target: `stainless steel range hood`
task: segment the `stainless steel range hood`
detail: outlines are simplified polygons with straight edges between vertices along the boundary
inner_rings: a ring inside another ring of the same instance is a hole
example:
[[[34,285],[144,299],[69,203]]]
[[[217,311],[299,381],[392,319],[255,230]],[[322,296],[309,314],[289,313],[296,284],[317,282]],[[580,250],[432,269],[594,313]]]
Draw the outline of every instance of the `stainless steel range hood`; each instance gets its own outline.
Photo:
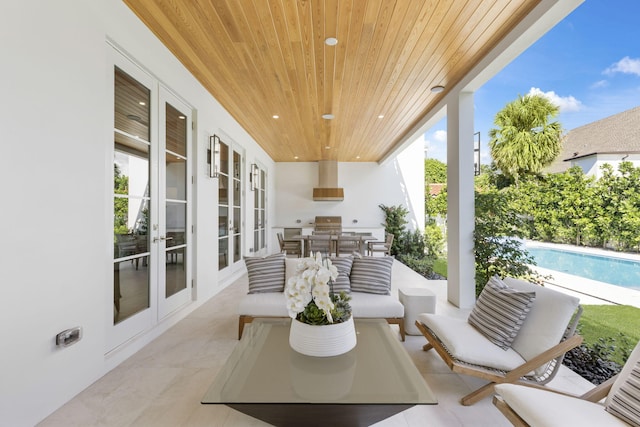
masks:
[[[322,160],[318,162],[319,181],[317,187],[313,189],[313,201],[344,201],[344,192],[343,188],[338,188],[338,168],[337,161],[333,160]]]

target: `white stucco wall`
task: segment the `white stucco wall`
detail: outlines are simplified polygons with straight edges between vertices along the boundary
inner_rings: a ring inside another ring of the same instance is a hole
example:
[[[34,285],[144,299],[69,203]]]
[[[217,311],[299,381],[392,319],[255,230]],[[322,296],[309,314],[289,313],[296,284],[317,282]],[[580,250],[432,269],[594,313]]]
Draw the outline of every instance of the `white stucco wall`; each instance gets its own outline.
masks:
[[[601,167],[606,163],[610,164],[613,167],[614,173],[617,173],[619,164],[623,161],[623,156],[625,161],[631,162],[636,167],[640,167],[640,154],[615,153],[617,154],[598,154],[571,161],[571,166],[580,166],[585,174],[589,176],[595,176],[597,180],[602,177],[602,172]]]
[[[272,227],[298,227],[311,224],[316,216],[342,216],[343,227],[379,227],[384,221],[384,213],[379,207],[380,203],[387,206],[404,205],[409,211],[407,229],[412,230],[424,230],[424,164],[423,141],[419,139],[408,147],[393,160],[382,165],[371,162],[338,162],[338,186],[344,189],[344,201],[312,201],[312,189],[318,186],[318,162],[303,162],[277,163],[275,180],[277,189],[275,208],[277,223],[272,223]]]
[[[0,119],[2,156],[1,179],[5,183],[0,220],[4,228],[0,255],[3,308],[0,313],[0,426],[32,426],[221,289],[226,283],[217,271],[217,181],[206,176],[206,148],[209,134],[223,132],[244,149],[247,164],[257,161],[272,170],[272,160],[146,28],[122,2],[109,0],[48,2],[29,0],[0,3],[0,38],[2,57]],[[193,107],[195,124],[193,153],[195,233],[194,302],[169,319],[164,320],[114,354],[106,356],[108,331],[113,309],[112,234],[109,230],[112,221],[113,147],[113,98],[107,73],[112,66],[107,39],[120,47],[137,63]],[[79,343],[64,349],[56,348],[54,338],[59,331],[81,325],[85,335]],[[246,212],[252,221],[252,199],[247,197]],[[253,234],[245,233],[248,243]]]
[[[24,0],[0,3],[0,41],[3,67],[0,71],[0,114],[3,196],[0,220],[4,228],[0,255],[3,310],[0,314],[0,425],[17,427],[35,424],[223,288],[231,276],[217,272],[217,180],[207,177],[206,151],[210,134],[221,133],[244,152],[248,187],[248,165],[258,163],[268,171],[268,217],[272,224],[322,213],[310,199],[311,186],[300,192],[301,179],[315,178],[315,169],[309,165],[277,165],[163,46],[121,1],[108,0],[80,1],[64,0],[54,1]],[[113,147],[113,95],[108,75],[112,68],[113,44],[192,107],[195,123],[192,164],[195,183],[193,189],[194,233],[193,302],[116,351],[109,352],[108,337],[113,314],[112,227]],[[337,212],[350,220],[356,218],[363,224],[379,224],[383,216],[377,204],[405,204],[413,212],[412,226],[421,227],[424,203],[409,196],[410,189],[422,187],[422,146],[404,160],[392,161],[382,166],[367,164],[341,165],[340,174],[348,199],[339,207],[323,205],[322,209]],[[59,331],[81,325],[85,335],[79,343],[64,349],[55,347],[54,338]],[[245,206],[245,255],[253,239],[253,194],[247,190]],[[296,173],[296,181],[287,182],[290,173]],[[283,194],[276,193],[276,186],[282,186]],[[398,165],[406,160],[410,167]]]

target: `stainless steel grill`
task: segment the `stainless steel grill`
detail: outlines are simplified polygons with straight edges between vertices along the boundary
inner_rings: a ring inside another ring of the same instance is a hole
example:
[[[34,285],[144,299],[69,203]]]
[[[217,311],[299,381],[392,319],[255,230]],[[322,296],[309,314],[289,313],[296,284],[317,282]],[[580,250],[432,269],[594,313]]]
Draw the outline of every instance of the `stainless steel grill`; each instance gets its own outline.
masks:
[[[342,218],[339,216],[315,216],[315,222],[314,231],[322,233],[323,232],[327,232],[331,233],[338,234],[342,233]]]

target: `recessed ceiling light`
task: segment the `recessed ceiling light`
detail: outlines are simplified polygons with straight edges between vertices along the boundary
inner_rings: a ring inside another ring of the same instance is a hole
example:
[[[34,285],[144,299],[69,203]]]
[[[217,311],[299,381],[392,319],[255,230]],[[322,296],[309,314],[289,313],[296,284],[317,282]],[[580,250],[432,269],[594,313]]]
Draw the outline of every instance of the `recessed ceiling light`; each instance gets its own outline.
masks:
[[[356,155],[356,159],[360,159],[360,158],[359,154],[357,157]]]
[[[332,114],[323,114],[322,117],[323,119],[330,120],[334,119],[336,117]]]
[[[278,119],[279,117],[279,115],[273,115],[272,118],[274,119]]]
[[[330,38],[325,39],[325,44],[329,46],[335,46],[338,42],[338,40],[337,39],[333,37],[328,37]]]
[[[441,85],[438,85],[431,88],[431,90],[432,93],[442,93],[440,92],[444,91],[445,87]]]
[[[325,149],[328,150],[332,147],[329,146],[325,146]]]
[[[146,102],[142,101],[140,101],[139,104],[140,105],[144,106],[145,104],[146,106]]]
[[[384,114],[383,116],[382,114],[377,117],[380,119],[384,118]]]
[[[295,160],[299,159],[299,156],[294,156],[294,158]]]
[[[187,118],[183,115],[181,115],[177,117],[180,118],[178,119],[184,120]]]

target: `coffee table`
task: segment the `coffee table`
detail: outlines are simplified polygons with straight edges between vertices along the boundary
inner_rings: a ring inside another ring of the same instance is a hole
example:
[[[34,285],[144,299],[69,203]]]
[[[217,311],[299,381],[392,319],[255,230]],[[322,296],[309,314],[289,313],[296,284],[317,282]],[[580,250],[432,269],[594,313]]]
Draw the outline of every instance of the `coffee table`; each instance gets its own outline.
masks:
[[[276,426],[368,426],[416,405],[436,404],[437,400],[385,319],[356,319],[357,346],[345,355],[322,358],[306,356],[292,350],[288,342],[290,319],[256,319],[248,328],[202,400],[202,404],[223,404]]]

